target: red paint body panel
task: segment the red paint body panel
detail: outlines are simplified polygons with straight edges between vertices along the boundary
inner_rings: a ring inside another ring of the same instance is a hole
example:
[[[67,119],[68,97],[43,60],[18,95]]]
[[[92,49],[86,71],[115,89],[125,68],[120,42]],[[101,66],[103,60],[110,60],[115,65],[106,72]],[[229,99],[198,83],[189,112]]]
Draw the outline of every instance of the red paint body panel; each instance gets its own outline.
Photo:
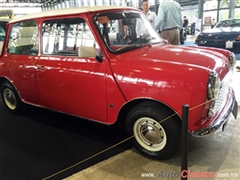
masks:
[[[95,58],[82,59],[74,57],[59,57],[57,58],[49,56],[42,56],[36,65],[44,69],[38,70],[36,74],[40,100],[39,103],[43,106],[48,108],[75,115],[97,120],[98,121],[107,121],[106,110],[106,67],[107,62],[105,61],[101,64],[97,62]]]
[[[39,102],[38,92],[36,78],[36,64],[39,58],[39,57],[21,55],[17,56],[9,54],[5,54],[5,55],[1,57],[1,64],[0,68],[1,76],[3,76],[10,80],[15,87],[19,94],[22,98],[22,100],[27,102],[34,103],[38,104]]]

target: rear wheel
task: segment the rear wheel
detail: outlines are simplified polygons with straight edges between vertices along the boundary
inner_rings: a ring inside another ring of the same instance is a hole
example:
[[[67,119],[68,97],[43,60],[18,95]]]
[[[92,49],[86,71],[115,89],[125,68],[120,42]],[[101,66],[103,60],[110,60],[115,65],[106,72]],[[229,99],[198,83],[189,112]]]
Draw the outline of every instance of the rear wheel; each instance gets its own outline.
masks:
[[[4,103],[10,112],[14,114],[18,114],[22,112],[23,107],[23,103],[20,99],[14,87],[8,82],[4,82],[1,87],[1,95]]]
[[[150,158],[162,160],[164,159],[168,159],[174,156],[177,152],[179,150],[181,133],[180,128],[180,123],[177,122],[177,118],[172,117],[168,119],[169,116],[172,115],[170,111],[169,112],[167,108],[156,103],[146,102],[147,103],[142,103],[132,109],[127,118],[126,123],[126,131],[129,136],[135,136],[131,139],[133,144],[133,145],[137,151],[146,156]]]

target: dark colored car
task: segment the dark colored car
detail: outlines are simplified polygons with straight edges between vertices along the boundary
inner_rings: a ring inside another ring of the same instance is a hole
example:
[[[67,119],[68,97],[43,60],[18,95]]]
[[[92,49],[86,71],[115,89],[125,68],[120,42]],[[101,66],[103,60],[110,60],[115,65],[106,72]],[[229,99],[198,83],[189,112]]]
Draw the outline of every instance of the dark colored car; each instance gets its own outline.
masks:
[[[233,50],[239,50],[240,48],[240,19],[227,19],[229,20],[224,20],[217,23],[213,29],[209,29],[205,30],[199,34],[195,40],[195,44],[199,45],[197,46],[202,46],[215,47],[228,49]]]

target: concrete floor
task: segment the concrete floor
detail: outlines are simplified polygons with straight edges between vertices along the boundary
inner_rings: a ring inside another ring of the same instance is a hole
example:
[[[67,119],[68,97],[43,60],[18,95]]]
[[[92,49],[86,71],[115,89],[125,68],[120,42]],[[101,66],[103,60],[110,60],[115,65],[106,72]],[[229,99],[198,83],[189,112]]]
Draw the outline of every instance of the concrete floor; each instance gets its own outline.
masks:
[[[191,176],[187,179],[209,179],[203,174],[214,177],[210,179],[223,180],[236,180],[240,179],[240,126],[240,109],[239,107],[237,121],[231,118],[225,131],[219,131],[212,135],[202,138],[195,138],[189,135],[189,143],[188,166],[189,173]],[[113,157],[81,171],[65,179],[66,180],[124,180],[167,179],[181,179],[181,155],[179,152],[174,158],[163,161],[156,161],[148,159],[138,154],[134,151],[130,149]],[[240,106],[240,70],[235,69],[232,85],[235,90],[236,96],[239,106]],[[236,65],[240,65],[240,61],[238,60]],[[193,177],[195,172],[195,178]]]

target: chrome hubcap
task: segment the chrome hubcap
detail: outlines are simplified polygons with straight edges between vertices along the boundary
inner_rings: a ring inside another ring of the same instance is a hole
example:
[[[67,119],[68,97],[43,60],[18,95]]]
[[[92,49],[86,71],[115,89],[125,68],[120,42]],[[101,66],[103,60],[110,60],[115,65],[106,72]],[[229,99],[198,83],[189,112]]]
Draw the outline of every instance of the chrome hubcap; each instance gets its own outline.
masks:
[[[167,137],[165,131],[161,125],[155,120],[151,118],[145,117],[138,119],[134,124],[133,128],[133,132],[135,136],[136,141],[144,148],[150,151],[158,151],[162,150],[165,146],[167,141]]]
[[[143,124],[143,125],[140,130],[141,130],[142,134],[143,137],[145,141],[151,144],[161,143],[163,139],[164,136],[161,130],[161,127],[159,130],[155,125],[155,123],[153,124],[146,122],[146,124]]]
[[[9,88],[5,89],[3,93],[3,97],[4,101],[8,107],[9,108],[12,110],[13,110],[15,109],[17,105],[17,101],[15,96],[13,92],[9,89],[7,89]]]

